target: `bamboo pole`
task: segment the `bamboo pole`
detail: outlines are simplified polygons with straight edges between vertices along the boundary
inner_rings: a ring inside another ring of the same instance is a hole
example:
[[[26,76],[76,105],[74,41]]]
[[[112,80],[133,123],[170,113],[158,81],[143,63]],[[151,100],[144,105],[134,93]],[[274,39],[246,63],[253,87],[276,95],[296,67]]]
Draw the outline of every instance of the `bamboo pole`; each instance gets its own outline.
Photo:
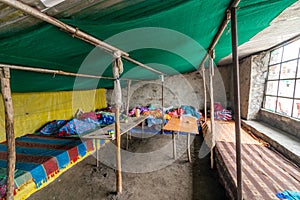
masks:
[[[229,22],[231,17],[230,12],[231,8],[235,7],[239,4],[240,0],[233,0],[229,7],[226,10],[226,14],[222,23],[220,27],[211,44],[208,49],[207,53],[203,59],[200,65],[200,66],[204,65],[204,63],[209,57],[209,56],[215,48],[215,47],[217,43],[221,37]]]
[[[115,113],[115,124],[116,144],[116,188],[117,194],[123,193],[122,192],[122,184],[121,163],[121,142],[120,121],[120,108],[122,104],[122,94],[119,76],[123,71],[123,65],[121,57],[120,58],[121,54],[117,52],[112,56],[114,56],[113,65],[113,76],[115,80],[114,81],[114,96],[116,110]]]
[[[213,150],[215,143],[215,129],[214,112],[214,102],[213,85],[214,67],[213,60],[213,56],[211,56],[209,60],[209,65],[210,73],[209,77],[210,85],[210,113],[211,131],[211,140],[212,140],[210,152],[211,168],[212,170],[214,166],[214,161]]]
[[[117,149],[116,152],[116,186],[117,194],[123,193],[122,192],[122,182],[121,165],[121,154],[120,149],[121,143],[120,126],[119,114],[120,110],[119,105],[116,105],[115,118],[116,121],[115,122],[116,140]]]
[[[0,64],[0,68],[1,67],[18,70],[35,72],[40,73],[44,73],[58,75],[70,76],[87,78],[102,79],[114,80],[114,78],[112,77],[107,77],[94,75],[84,74],[75,73],[62,71],[63,70],[55,70],[39,68],[23,66],[12,65],[4,64]],[[144,81],[146,80],[139,79],[135,79],[119,78],[120,80],[135,81]]]
[[[126,116],[128,116],[129,112],[130,95],[131,80],[128,80],[127,83],[127,96],[126,111]],[[128,139],[128,134],[130,134],[130,140],[131,138],[131,134],[129,130],[126,134],[126,150],[128,150],[129,146],[128,142],[129,138]]]
[[[232,7],[234,8],[231,8],[231,13],[232,19],[231,17],[232,43],[232,55],[234,66],[234,116],[235,120],[236,142],[236,157],[237,189],[237,200],[242,200],[243,198],[242,189],[243,191],[242,178],[242,170],[241,149],[241,124],[240,103],[240,91],[239,72],[239,68],[238,47],[238,39],[237,24],[236,7]]]
[[[164,75],[161,75],[161,81],[162,95],[161,93],[162,97],[162,103],[161,101],[162,109],[162,120],[161,133],[164,134],[163,125],[164,127]]]
[[[2,96],[4,104],[5,112],[5,125],[6,129],[7,151],[7,177],[6,182],[7,186],[6,191],[6,199],[9,200],[13,200],[14,198],[14,176],[16,157],[15,143],[14,130],[14,125],[13,106],[11,94],[10,81],[10,72],[8,68],[1,68],[0,78],[1,80],[1,88]]]
[[[126,114],[128,117],[129,112],[129,108],[130,98],[130,94],[131,80],[128,80],[127,83],[127,97],[126,110]]]
[[[72,35],[72,36],[82,40],[93,45],[97,47],[99,47],[112,54],[114,54],[114,52],[120,52],[122,57],[127,60],[144,68],[152,71],[159,74],[163,74],[163,73],[148,66],[131,58],[130,58],[128,53],[117,48],[98,39],[80,30],[76,27],[73,27],[58,20],[57,19],[29,6],[26,4],[16,0],[0,0],[0,2],[1,2],[19,10],[20,10],[41,20],[51,24]]]
[[[204,117],[205,117],[204,119],[206,123],[207,120],[207,97],[206,84],[205,69],[205,68],[203,64],[202,71],[203,84],[204,98]]]

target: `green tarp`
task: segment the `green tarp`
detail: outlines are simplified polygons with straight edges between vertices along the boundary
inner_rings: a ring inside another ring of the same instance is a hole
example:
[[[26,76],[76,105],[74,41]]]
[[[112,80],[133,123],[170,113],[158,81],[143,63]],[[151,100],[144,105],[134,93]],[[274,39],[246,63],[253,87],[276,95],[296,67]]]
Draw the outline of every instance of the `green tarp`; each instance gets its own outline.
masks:
[[[75,27],[128,52],[131,57],[169,75],[194,71],[199,65],[219,28],[223,20],[225,11],[230,4],[230,0],[194,0],[190,1],[182,0],[163,1],[159,0],[148,0],[133,4],[132,1],[123,1],[105,9],[87,13],[83,10],[69,18],[59,19],[64,22]],[[51,69],[57,69],[70,72],[107,76],[112,77],[111,65],[112,57],[107,53],[68,34],[49,24],[43,23],[32,28],[28,28],[16,34],[6,34],[0,35],[0,63],[12,64]],[[50,91],[101,88],[111,88],[113,84],[112,80],[79,78],[50,74],[45,74],[12,70],[11,75],[12,92]],[[241,0],[238,11],[238,24],[239,44],[245,43],[256,34],[268,26],[271,21],[296,0]],[[158,75],[124,61],[124,70],[123,77],[139,79],[159,79]],[[216,47],[216,62],[231,53],[231,32],[229,23]]]

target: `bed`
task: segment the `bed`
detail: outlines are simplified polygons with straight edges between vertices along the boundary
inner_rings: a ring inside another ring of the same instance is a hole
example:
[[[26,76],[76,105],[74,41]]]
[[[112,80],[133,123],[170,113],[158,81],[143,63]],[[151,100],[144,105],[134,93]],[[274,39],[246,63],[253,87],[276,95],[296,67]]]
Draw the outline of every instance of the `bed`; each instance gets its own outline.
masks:
[[[15,177],[14,181],[15,185],[15,199],[25,199],[33,193],[48,184],[56,178],[63,172],[93,152],[95,148],[94,140],[87,140],[83,141],[77,137],[63,137],[34,134],[28,134],[16,139],[16,158]],[[5,141],[0,144],[0,198],[5,197],[6,189],[6,178],[7,156],[6,152],[7,148]],[[105,141],[101,141],[101,146]]]

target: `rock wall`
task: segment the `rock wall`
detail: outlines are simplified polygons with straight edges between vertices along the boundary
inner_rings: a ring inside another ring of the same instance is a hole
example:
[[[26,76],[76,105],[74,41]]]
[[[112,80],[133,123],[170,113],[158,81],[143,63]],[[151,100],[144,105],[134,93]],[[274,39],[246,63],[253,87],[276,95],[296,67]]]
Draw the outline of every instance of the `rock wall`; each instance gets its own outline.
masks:
[[[285,116],[268,111],[264,109],[261,109],[259,113],[259,114],[258,118],[268,124],[284,131],[299,138],[300,138],[300,120],[295,119]]]
[[[190,73],[165,77],[164,82],[164,107],[170,107],[168,106],[178,107],[182,105],[190,105],[200,110],[204,109],[204,102],[203,81],[202,77],[199,72],[194,72]],[[133,82],[130,89],[130,108],[141,105],[147,105],[151,104],[157,107],[161,107],[162,93],[162,86],[160,80],[153,81]],[[215,75],[213,80],[214,88],[214,101],[222,103],[226,108],[227,102],[226,93],[222,77],[218,69],[215,69]],[[207,101],[208,108],[210,104],[209,93],[209,81],[208,76],[209,72],[210,71],[206,70]],[[123,101],[125,107],[125,103],[127,100],[127,87],[125,86],[122,90]],[[112,104],[112,90],[107,90],[107,102]]]
[[[268,67],[269,57],[269,52],[265,52],[258,55],[256,55],[252,56],[251,69],[251,84],[249,98],[249,102],[248,115],[247,119],[256,119],[260,109],[262,106],[264,93]]]

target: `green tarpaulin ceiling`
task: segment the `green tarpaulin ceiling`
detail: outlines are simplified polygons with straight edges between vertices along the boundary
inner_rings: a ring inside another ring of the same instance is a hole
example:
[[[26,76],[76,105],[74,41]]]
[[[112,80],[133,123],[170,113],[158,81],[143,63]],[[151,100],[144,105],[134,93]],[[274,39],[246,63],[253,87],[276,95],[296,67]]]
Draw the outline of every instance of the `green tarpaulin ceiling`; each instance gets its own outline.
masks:
[[[190,1],[182,0],[163,1],[157,0],[147,0],[133,5],[127,0],[105,9],[88,13],[83,11],[75,14],[70,18],[60,20],[128,52],[132,58],[170,75],[194,71],[199,65],[218,30],[224,18],[226,10],[231,2],[227,0],[194,0]],[[107,76],[112,77],[111,62],[113,57],[103,51],[72,36],[47,23],[43,23],[31,28],[26,29],[16,34],[0,34],[0,63],[28,66],[50,69],[56,69],[71,72]],[[13,92],[51,91],[102,88],[112,88],[113,84],[112,80],[80,78],[51,74],[45,74],[12,70],[11,75],[11,84]],[[296,0],[241,0],[238,11],[238,24],[239,44],[243,44],[256,34],[268,26],[271,21]],[[124,70],[123,77],[139,79],[159,79],[158,75],[124,61]],[[229,24],[215,48],[216,54],[215,63],[231,53],[231,32]]]

